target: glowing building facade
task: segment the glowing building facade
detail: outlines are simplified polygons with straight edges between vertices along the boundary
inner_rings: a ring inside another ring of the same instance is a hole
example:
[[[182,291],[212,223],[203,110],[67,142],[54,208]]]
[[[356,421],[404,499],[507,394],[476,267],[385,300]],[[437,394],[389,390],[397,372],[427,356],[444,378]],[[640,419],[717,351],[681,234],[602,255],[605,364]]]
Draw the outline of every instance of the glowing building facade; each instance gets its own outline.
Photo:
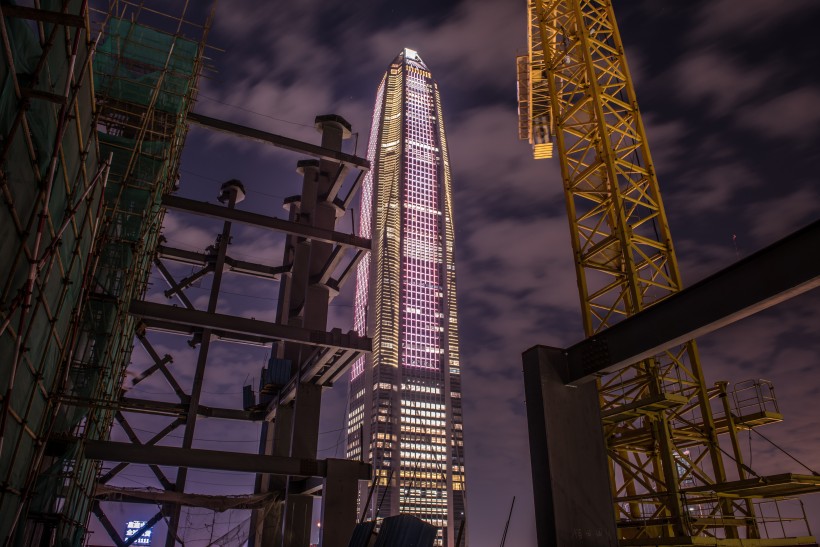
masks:
[[[373,238],[373,253],[358,265],[353,325],[360,334],[369,333],[373,338],[373,357],[359,359],[352,368],[347,433],[347,458],[360,459],[364,443],[364,460],[372,462],[377,484],[372,494],[363,485],[360,498],[360,510],[370,519],[402,513],[414,515],[441,528],[439,544],[454,546],[465,514],[465,487],[460,370],[455,277],[451,179],[439,90],[428,69],[415,51],[405,49],[391,64],[378,89],[367,153],[373,167],[363,183],[360,224],[362,236]]]

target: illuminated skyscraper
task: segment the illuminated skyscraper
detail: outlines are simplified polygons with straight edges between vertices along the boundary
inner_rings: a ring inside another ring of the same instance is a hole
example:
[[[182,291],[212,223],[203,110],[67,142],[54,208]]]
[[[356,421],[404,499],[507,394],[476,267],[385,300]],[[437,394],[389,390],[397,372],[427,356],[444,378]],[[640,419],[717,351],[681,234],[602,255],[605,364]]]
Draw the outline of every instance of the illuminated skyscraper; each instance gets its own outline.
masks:
[[[360,232],[373,240],[372,254],[358,265],[354,325],[359,334],[369,333],[373,338],[373,357],[356,361],[352,367],[347,436],[347,458],[359,459],[364,442],[364,460],[372,462],[378,485],[372,494],[362,487],[360,512],[367,508],[367,518],[383,517],[401,513],[412,514],[441,528],[441,545],[454,546],[465,513],[465,488],[460,369],[457,321],[451,177],[439,90],[428,69],[416,52],[407,48],[392,62],[378,89],[367,152],[373,168],[363,181]]]

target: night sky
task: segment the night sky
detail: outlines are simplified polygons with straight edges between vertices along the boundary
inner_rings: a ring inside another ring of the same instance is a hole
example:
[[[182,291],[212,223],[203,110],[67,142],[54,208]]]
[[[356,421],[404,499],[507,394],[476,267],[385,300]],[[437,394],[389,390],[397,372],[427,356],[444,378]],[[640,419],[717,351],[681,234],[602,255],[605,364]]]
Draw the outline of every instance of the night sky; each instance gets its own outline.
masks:
[[[418,51],[440,86],[454,179],[456,243],[461,340],[470,546],[499,545],[511,499],[518,496],[506,545],[534,545],[535,530],[520,354],[535,343],[565,347],[583,338],[579,302],[557,160],[532,161],[529,144],[517,140],[515,56],[526,52],[526,18],[524,1],[398,2],[319,0],[262,3],[226,0],[219,6],[209,43],[224,50],[207,52],[215,69],[202,80],[197,112],[317,143],[312,125],[315,114],[337,113],[350,120],[359,142],[349,141],[347,150],[364,156],[376,88],[391,60],[406,46]],[[820,78],[820,51],[815,40],[820,4],[811,0],[729,0],[661,2],[614,2],[659,179],[684,280],[689,285],[820,217]],[[760,431],[812,469],[820,469],[820,439],[815,401],[819,398],[820,292],[816,291],[699,340],[707,383],[763,378],[773,381],[785,421]],[[214,202],[220,182],[237,177],[248,187],[248,199],[239,207],[285,218],[281,199],[299,192],[296,155],[192,126],[182,163],[180,195]],[[242,385],[256,383],[268,350],[215,342],[213,346],[202,404],[240,408]],[[277,284],[228,274],[219,311],[273,321],[278,291]],[[254,452],[258,425],[243,426],[203,419],[197,427],[198,448]],[[326,393],[319,457],[341,457],[347,385],[342,381]],[[229,255],[275,265],[281,262],[283,239],[277,235],[237,226]],[[201,251],[212,242],[219,224],[169,212],[164,233],[172,246]],[[191,509],[185,518],[186,545],[203,545],[246,519],[246,513],[226,512],[211,520],[202,509]],[[744,438],[744,458],[759,475],[807,471],[755,435]],[[189,492],[249,493],[254,480],[248,475],[191,471]],[[189,385],[195,354],[180,336],[151,335],[160,354],[171,353],[183,385]],[[353,282],[331,304],[331,326],[351,329]],[[131,390],[132,396],[166,399],[171,389],[157,376]],[[157,509],[110,505],[106,507],[117,526],[129,518],[150,517]],[[147,469],[132,465],[119,480],[122,486],[158,486]],[[804,498],[814,534],[820,532],[820,496]],[[169,420],[140,418],[136,423],[145,439]],[[188,293],[198,308],[205,307],[210,280]],[[149,299],[164,302],[162,280],[154,273]],[[135,349],[132,370],[136,373],[149,366],[145,351]],[[340,231],[352,231],[349,215],[339,223]],[[176,265],[171,270],[181,277],[192,270]],[[93,543],[107,543],[97,526]],[[124,438],[117,426],[112,437]]]

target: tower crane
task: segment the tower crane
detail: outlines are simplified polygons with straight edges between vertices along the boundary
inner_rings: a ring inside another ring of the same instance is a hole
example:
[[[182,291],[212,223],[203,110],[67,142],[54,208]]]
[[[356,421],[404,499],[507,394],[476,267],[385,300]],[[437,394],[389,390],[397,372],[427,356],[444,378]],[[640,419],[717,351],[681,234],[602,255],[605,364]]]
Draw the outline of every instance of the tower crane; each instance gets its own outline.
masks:
[[[585,333],[588,337],[681,290],[681,278],[656,174],[611,2],[607,0],[528,0],[528,54],[517,59],[519,91],[519,137],[532,143],[535,160],[558,155],[566,201]],[[707,387],[696,342],[691,341],[597,380],[619,543],[623,545],[686,545],[703,544],[738,545],[798,545],[814,538],[767,538],[763,525],[770,517],[765,505],[793,494],[817,489],[817,480],[808,486],[793,475],[777,480],[759,477],[744,463],[737,432],[782,420],[772,386],[763,380],[729,386],[725,381]]]

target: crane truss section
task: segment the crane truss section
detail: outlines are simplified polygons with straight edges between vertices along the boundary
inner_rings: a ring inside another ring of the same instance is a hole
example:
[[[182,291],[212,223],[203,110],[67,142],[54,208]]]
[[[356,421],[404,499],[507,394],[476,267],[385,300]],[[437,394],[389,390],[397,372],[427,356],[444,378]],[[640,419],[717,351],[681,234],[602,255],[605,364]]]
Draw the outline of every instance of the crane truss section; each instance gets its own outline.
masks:
[[[536,0],[530,3],[530,59],[537,60],[542,49],[555,137],[560,158],[585,330],[588,337],[679,291],[682,287],[668,224],[625,56],[610,1],[590,0]],[[694,340],[600,379],[599,390],[610,462],[612,486],[622,542],[652,538],[677,538],[700,535],[734,539],[743,527],[747,538],[756,536],[751,503],[686,496],[680,490],[693,484],[710,485],[727,481],[709,400],[716,394],[707,391]]]

